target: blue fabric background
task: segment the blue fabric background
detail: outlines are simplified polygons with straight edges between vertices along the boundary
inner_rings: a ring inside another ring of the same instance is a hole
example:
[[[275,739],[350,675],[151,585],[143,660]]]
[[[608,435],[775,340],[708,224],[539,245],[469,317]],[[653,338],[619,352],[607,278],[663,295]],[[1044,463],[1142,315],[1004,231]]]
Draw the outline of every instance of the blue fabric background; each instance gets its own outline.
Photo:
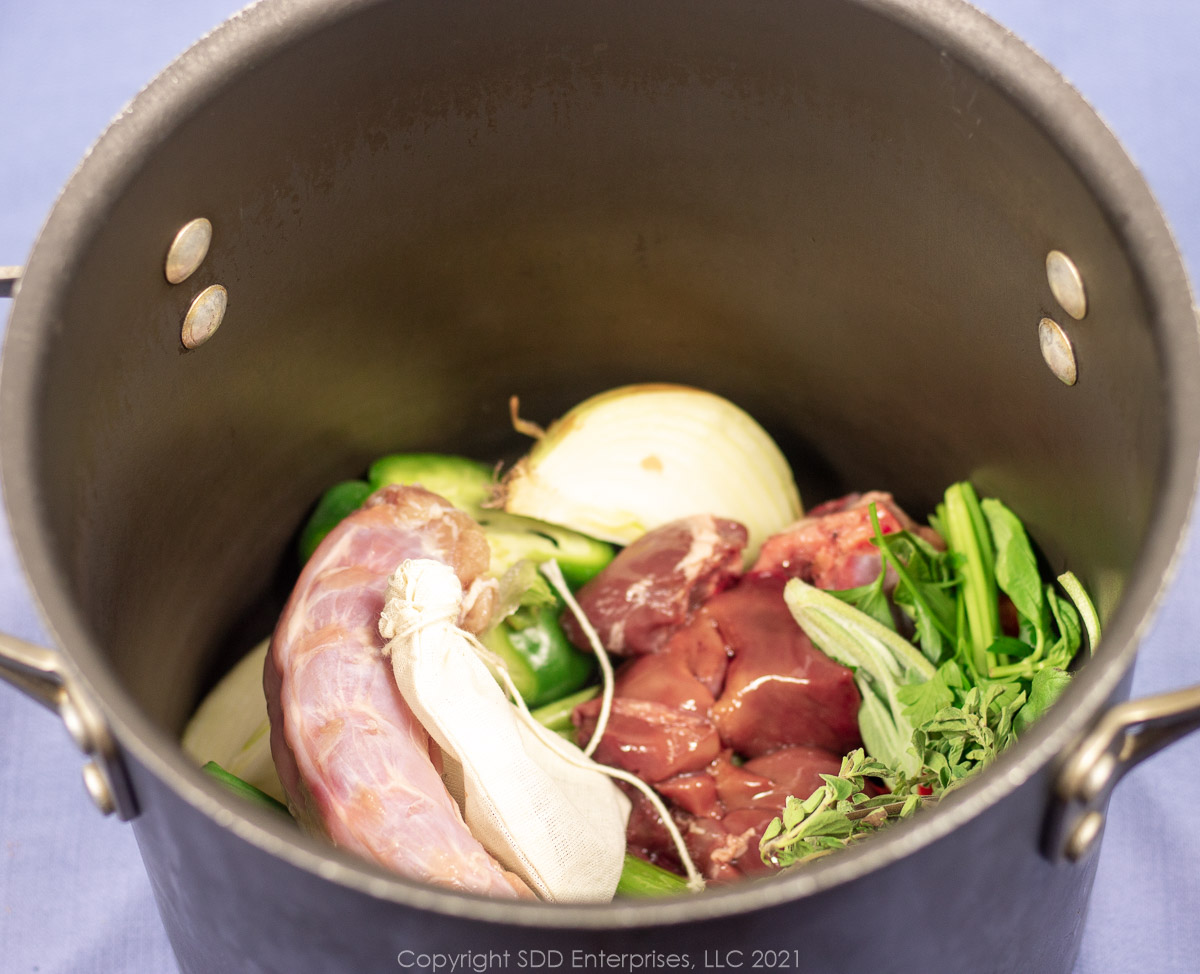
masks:
[[[176,971],[130,829],[93,811],[79,780],[81,760],[57,719],[0,684],[0,971],[18,974],[141,974]],[[107,122],[136,91],[189,44],[236,9],[236,0],[193,0],[170,4],[145,0],[0,0],[0,264],[21,264],[61,185]],[[1120,137],[1160,200],[1196,280],[1200,257],[1200,191],[1196,176],[1200,137],[1200,4],[1181,0],[985,0],[980,6],[1045,56],[1084,94]],[[1076,974],[1186,974],[1200,969],[1200,733],[1148,761],[1121,784],[1114,800]],[[1189,552],[1141,653],[1134,689],[1136,696],[1200,683],[1200,549],[1193,529]],[[0,528],[0,629],[34,641],[46,642],[4,525]]]

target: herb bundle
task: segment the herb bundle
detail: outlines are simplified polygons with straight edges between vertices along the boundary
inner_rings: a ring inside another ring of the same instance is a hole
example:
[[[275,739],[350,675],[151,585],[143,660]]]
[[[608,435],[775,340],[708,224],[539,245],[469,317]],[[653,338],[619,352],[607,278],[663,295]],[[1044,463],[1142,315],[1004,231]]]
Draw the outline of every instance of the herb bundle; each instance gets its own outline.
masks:
[[[806,799],[789,798],[783,814],[769,825],[759,846],[764,863],[786,866],[829,853],[935,801],[989,763],[1059,697],[1071,679],[1067,667],[1080,649],[1085,631],[1093,650],[1099,638],[1098,615],[1079,581],[1068,571],[1055,584],[1044,580],[1025,528],[1013,512],[995,498],[979,499],[970,482],[952,484],[930,522],[947,544],[944,552],[907,530],[884,534],[873,506],[870,515],[883,567],[873,583],[853,589],[824,592],[793,578],[784,593],[793,615],[818,648],[853,671],[862,699],[858,718],[865,747],[846,756],[838,775],[821,775],[825,783]],[[884,781],[888,793],[871,795],[870,778]],[[884,586],[889,578],[896,582],[890,597]]]

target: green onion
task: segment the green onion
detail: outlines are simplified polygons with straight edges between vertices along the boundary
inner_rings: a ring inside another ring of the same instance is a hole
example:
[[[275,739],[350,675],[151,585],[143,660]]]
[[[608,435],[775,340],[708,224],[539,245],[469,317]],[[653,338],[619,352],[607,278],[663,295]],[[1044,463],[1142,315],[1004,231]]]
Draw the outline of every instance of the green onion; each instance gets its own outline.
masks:
[[[531,711],[531,716],[550,730],[557,732],[569,732],[573,735],[573,725],[571,717],[575,707],[596,697],[600,692],[600,686],[592,686],[576,692],[544,706]]]
[[[689,889],[685,878],[626,852],[623,868],[616,891],[616,896],[643,898],[687,894]]]
[[[258,805],[286,814],[290,814],[286,806],[261,790],[230,773],[212,760],[203,765],[202,770],[221,783],[232,792]]]
[[[1098,614],[1090,598],[1077,577],[1073,573],[1068,571],[1058,576],[1057,580],[1073,601],[1079,613],[1088,636],[1090,651],[1094,652],[1100,637],[1100,623]]]
[[[204,698],[185,730],[181,741],[184,751],[200,766],[212,760],[237,777],[281,800],[285,796],[273,762],[270,745],[270,726],[263,686],[264,664],[269,646],[268,639],[262,641],[235,665]]]

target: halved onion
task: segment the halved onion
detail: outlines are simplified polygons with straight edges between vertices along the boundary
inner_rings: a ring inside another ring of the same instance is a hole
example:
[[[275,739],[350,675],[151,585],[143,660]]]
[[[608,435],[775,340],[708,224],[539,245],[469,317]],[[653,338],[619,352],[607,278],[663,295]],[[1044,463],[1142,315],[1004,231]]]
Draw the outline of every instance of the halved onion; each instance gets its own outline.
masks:
[[[504,510],[561,525],[605,541],[627,544],[651,529],[686,515],[709,514],[742,522],[749,532],[748,557],[752,557],[764,539],[797,519],[802,513],[800,497],[787,461],[766,431],[743,410],[718,395],[690,387],[664,384],[626,386],[597,395],[576,406],[546,430],[529,454],[510,469],[499,488]]]
[[[182,740],[183,748],[199,765],[213,760],[225,770],[282,802],[287,802],[273,762],[270,745],[270,727],[263,685],[263,668],[270,640],[262,641],[231,669],[204,699],[186,728]]]

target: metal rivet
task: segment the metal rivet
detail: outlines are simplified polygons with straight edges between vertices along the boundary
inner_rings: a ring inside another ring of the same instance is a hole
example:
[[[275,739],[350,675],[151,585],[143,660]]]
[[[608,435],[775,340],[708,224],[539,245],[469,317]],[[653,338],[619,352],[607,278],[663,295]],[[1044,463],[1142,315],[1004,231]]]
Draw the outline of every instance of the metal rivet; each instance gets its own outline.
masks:
[[[181,334],[182,343],[186,348],[195,349],[210,339],[220,325],[226,310],[228,298],[226,289],[217,283],[204,289],[193,301],[184,319]]]
[[[212,238],[212,224],[207,218],[198,218],[190,221],[179,230],[168,250],[165,265],[165,276],[169,283],[176,284],[183,282],[195,272],[206,257]]]
[[[83,765],[82,771],[84,784],[88,794],[99,811],[105,815],[110,815],[116,810],[116,804],[107,777],[104,772],[95,761],[89,761]]]
[[[1095,762],[1082,779],[1079,793],[1081,798],[1088,802],[1093,802],[1107,789],[1111,789],[1118,774],[1118,760],[1112,753],[1106,752],[1098,757]]]
[[[1049,318],[1041,318],[1038,329],[1040,346],[1042,355],[1046,363],[1055,376],[1067,386],[1075,385],[1078,376],[1075,356],[1071,341],[1058,323]]]
[[[1078,861],[1084,857],[1094,845],[1101,833],[1104,820],[1104,815],[1100,811],[1094,810],[1087,813],[1077,824],[1071,834],[1066,844],[1065,853],[1068,859],[1072,861]]]
[[[81,751],[87,754],[93,753],[96,749],[94,737],[80,712],[68,695],[64,694],[59,702],[58,711],[70,736]]]
[[[1086,315],[1087,309],[1086,293],[1080,272],[1072,260],[1064,253],[1058,250],[1052,250],[1047,254],[1045,263],[1048,282],[1054,298],[1073,319],[1080,320]]]

